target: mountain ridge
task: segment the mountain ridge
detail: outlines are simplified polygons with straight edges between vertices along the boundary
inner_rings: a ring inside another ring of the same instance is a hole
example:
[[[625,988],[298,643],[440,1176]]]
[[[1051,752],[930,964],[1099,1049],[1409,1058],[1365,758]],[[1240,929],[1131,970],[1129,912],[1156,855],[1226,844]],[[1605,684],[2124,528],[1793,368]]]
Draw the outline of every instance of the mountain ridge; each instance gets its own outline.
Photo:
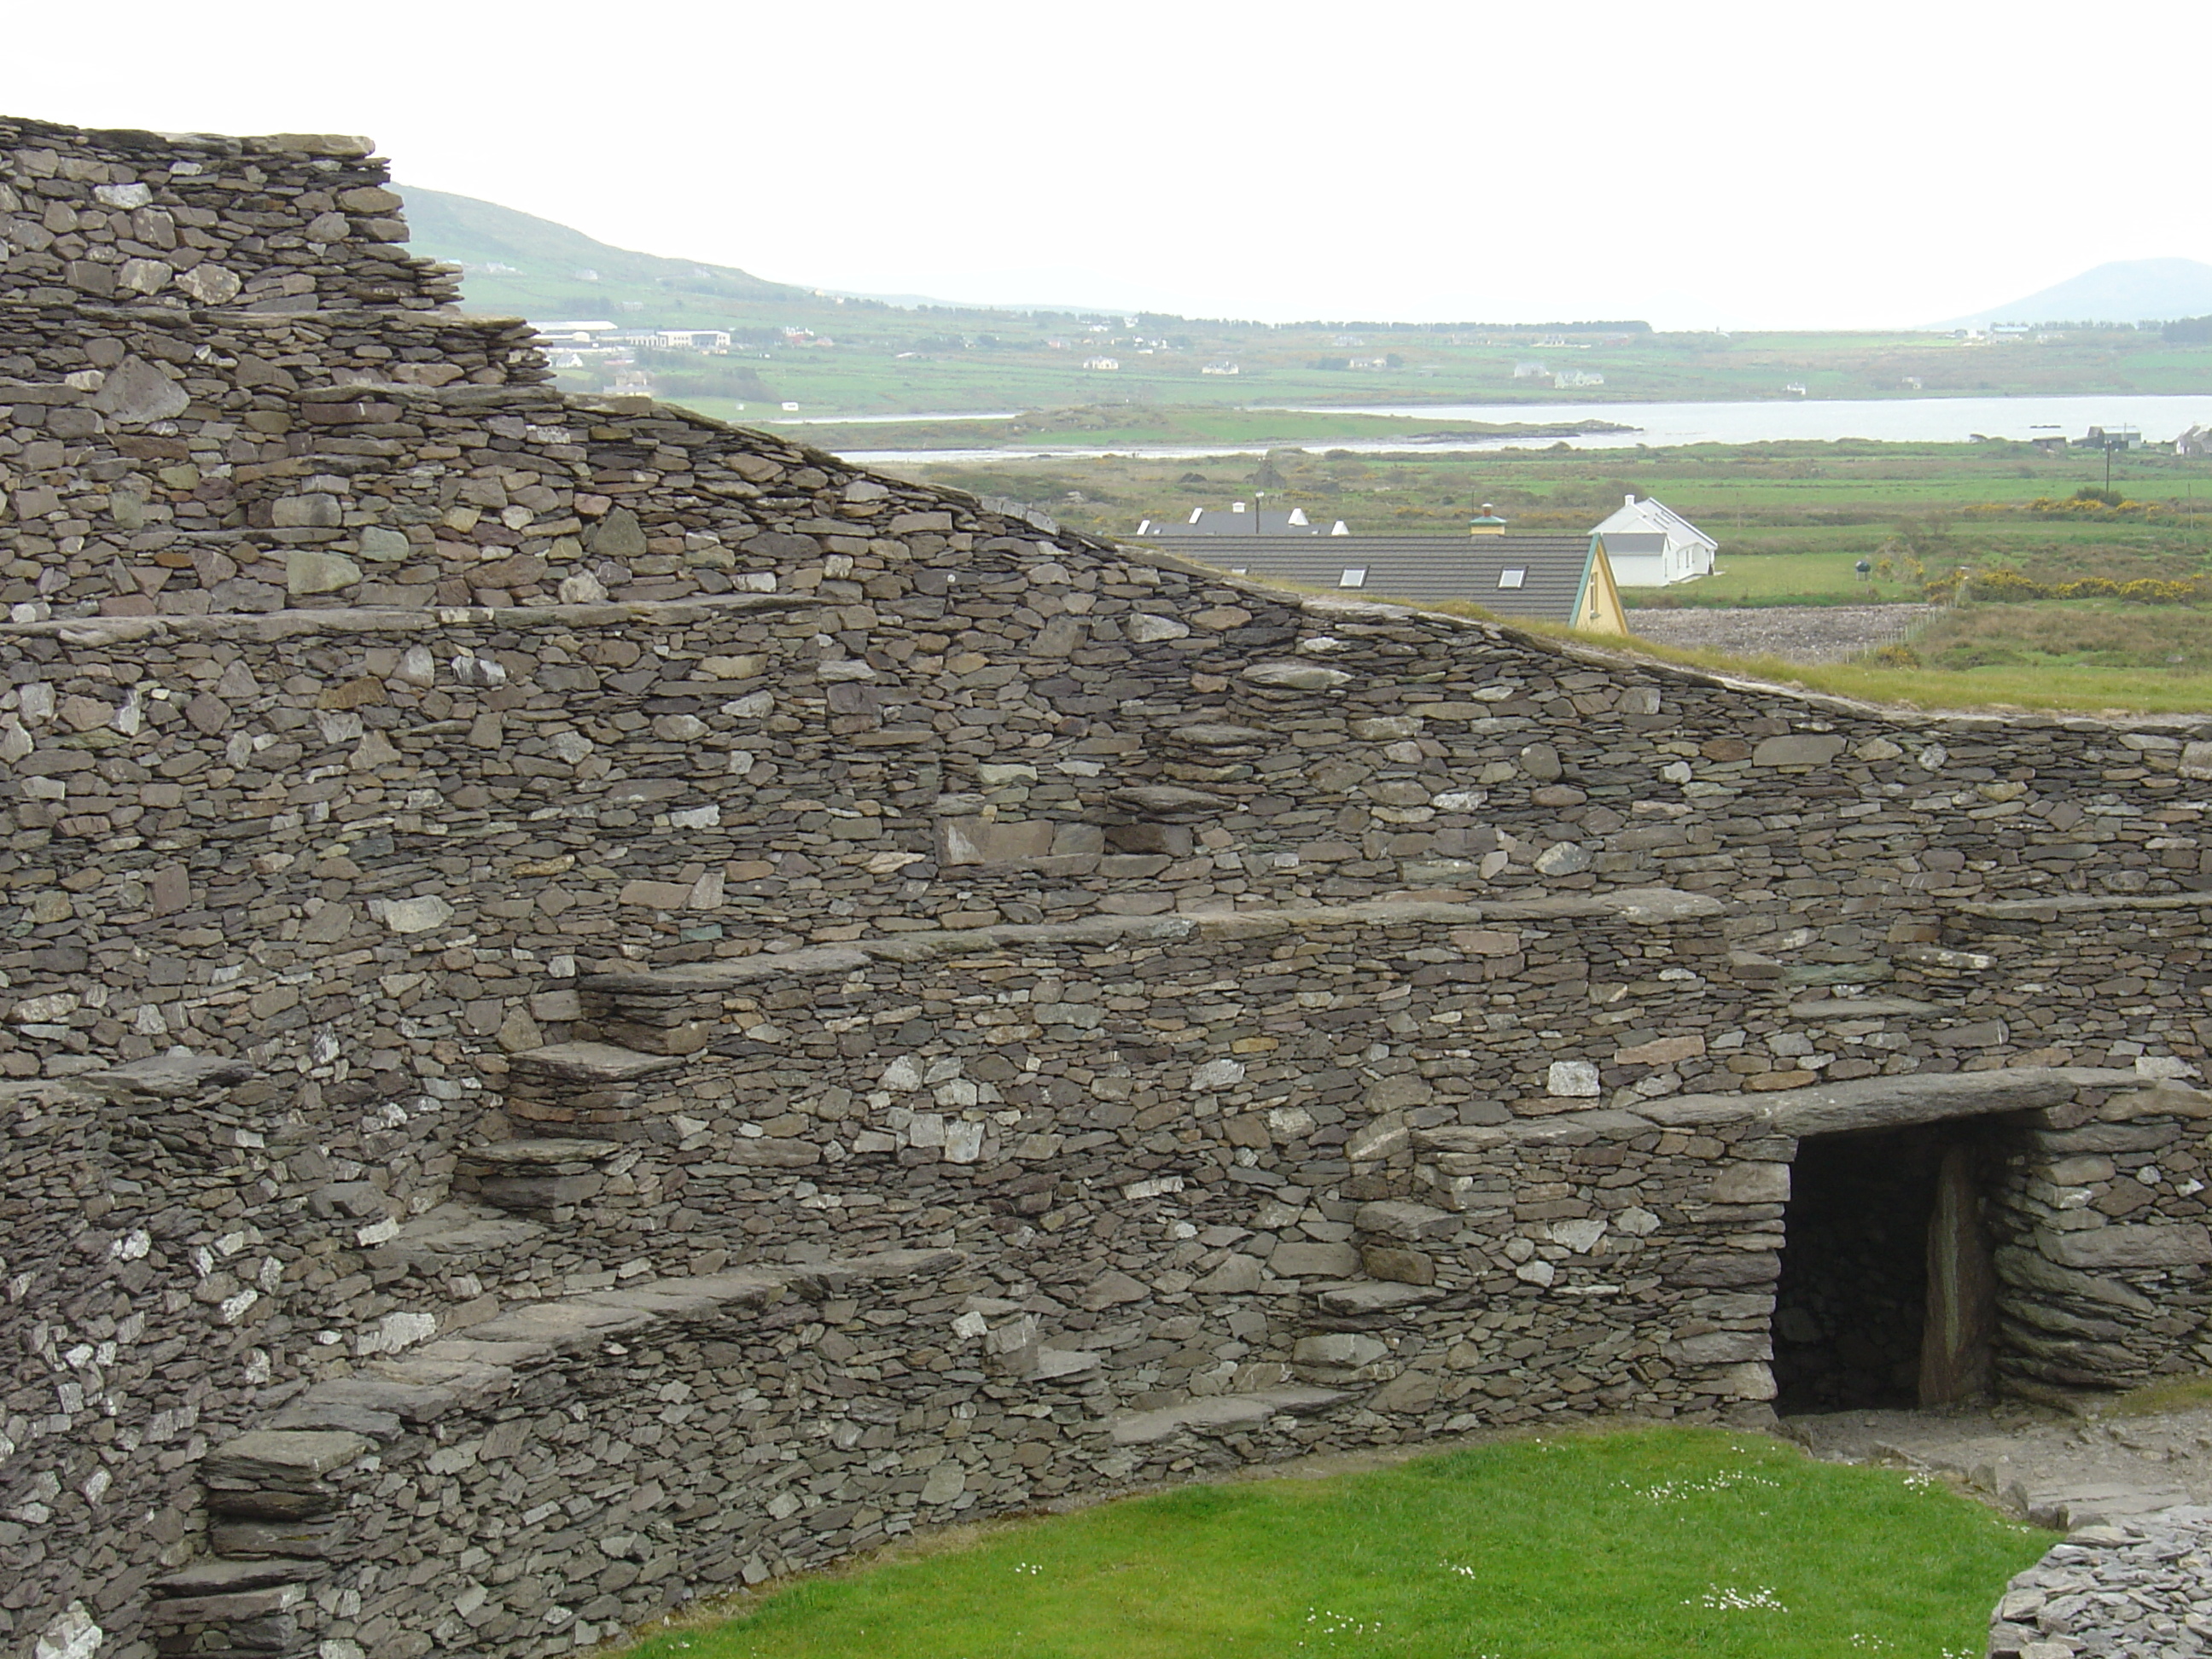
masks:
[[[1994,323],[2075,323],[2094,321],[2130,324],[2212,313],[2212,264],[2179,257],[2107,262],[2023,298],[1929,325],[1940,329],[1987,327]]]

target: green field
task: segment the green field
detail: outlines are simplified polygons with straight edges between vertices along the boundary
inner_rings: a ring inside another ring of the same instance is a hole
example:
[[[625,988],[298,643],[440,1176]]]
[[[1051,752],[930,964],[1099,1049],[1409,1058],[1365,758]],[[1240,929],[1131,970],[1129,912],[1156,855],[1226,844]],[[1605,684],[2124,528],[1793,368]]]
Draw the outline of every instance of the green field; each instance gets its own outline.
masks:
[[[949,304],[893,304],[765,281],[741,270],[616,250],[557,224],[467,199],[406,188],[416,252],[463,264],[469,308],[542,320],[603,319],[629,328],[720,328],[734,334],[730,356],[642,352],[622,367],[595,361],[562,372],[562,384],[578,391],[611,390],[619,374],[649,377],[654,395],[757,421],[781,417],[788,401],[805,416],[1119,407],[1407,404],[1480,402],[1526,404],[1538,421],[1545,406],[1620,400],[1838,398],[2081,392],[2212,392],[2212,344],[2171,344],[2153,331],[2058,329],[2046,337],[1995,342],[1924,332],[1653,333],[1644,325],[1490,322],[1252,324],[1146,313],[1015,311]],[[1559,376],[1601,376],[1602,386],[1558,385]],[[1545,373],[1516,377],[1516,368],[1534,363]],[[1084,367],[1109,357],[1113,370]]]
[[[915,1548],[885,1564],[798,1582],[726,1623],[692,1622],[652,1636],[634,1659],[1274,1659],[1294,1655],[1402,1659],[1824,1659],[1864,1653],[1900,1659],[1973,1659],[1984,1651],[1989,1614],[2009,1576],[2033,1562],[2055,1537],[2009,1522],[1929,1481],[1888,1471],[1818,1463],[1771,1439],[1709,1431],[1656,1430],[1497,1443],[1354,1475],[1192,1486],[1061,1517],[988,1528],[955,1547]]]
[[[2170,574],[2199,568],[2212,548],[2212,460],[2142,452],[2114,457],[2114,491],[2156,510],[2053,518],[2031,506],[2104,483],[2103,456],[2081,450],[2051,455],[2021,442],[1892,444],[1847,441],[1595,449],[1543,446],[1450,454],[1278,449],[1267,454],[1189,459],[1010,455],[983,463],[924,461],[898,469],[923,480],[1028,502],[1080,529],[1107,535],[1130,534],[1143,518],[1176,518],[1264,489],[1268,507],[1303,506],[1312,518],[1344,519],[1354,533],[1461,532],[1481,503],[1492,502],[1516,529],[1553,534],[1589,530],[1632,494],[1661,499],[1717,538],[1722,570],[1745,555],[1820,555],[1810,574],[1765,579],[1752,603],[1820,588],[1842,598],[1850,563],[1899,544],[1924,566],[2014,564],[2081,574]],[[1670,590],[1683,603],[1729,591],[1702,581]]]
[[[1565,354],[1541,350],[1527,331],[1370,326],[1353,337],[1310,325],[1239,327],[1148,316],[1071,325],[1066,319],[810,301],[729,303],[710,318],[678,313],[665,325],[713,324],[750,331],[728,359],[664,353],[641,361],[658,395],[676,402],[744,401],[749,418],[775,422],[791,401],[802,416],[1121,407],[1480,404],[1525,405],[1536,420],[1548,404],[1711,399],[1783,401],[1793,382],[1819,398],[2212,391],[2212,346],[2168,346],[2154,332],[2082,334],[2047,346],[1971,344],[1937,335],[1700,336],[1656,333]],[[1516,362],[1602,374],[1602,386],[1565,388],[1513,376]],[[1401,360],[1396,368],[1340,371],[1315,366],[1349,353],[1379,353]],[[477,281],[470,300],[487,310],[545,312],[524,306]],[[574,371],[562,380],[583,391],[611,386],[613,371]],[[814,330],[813,343],[786,343],[784,328]],[[1206,363],[1232,361],[1237,375],[1206,375]],[[1084,362],[1103,356],[1120,364],[1115,370],[1085,370]]]
[[[2036,507],[2104,483],[2102,454],[2046,454],[2025,443],[1887,444],[1855,441],[1596,450],[1542,447],[1457,455],[1290,451],[1202,459],[1007,457],[983,464],[927,463],[904,470],[923,480],[1027,503],[1096,534],[1127,536],[1145,517],[1170,519],[1264,491],[1267,506],[1304,506],[1314,520],[1344,520],[1354,532],[1459,533],[1482,502],[1492,502],[1519,531],[1587,532],[1630,493],[1661,499],[1713,534],[1721,544],[1713,576],[1662,590],[1627,590],[1630,608],[1918,602],[1942,597],[1963,569],[1967,604],[1940,612],[1911,644],[1911,658],[1810,669],[1768,661],[1758,672],[1869,701],[1928,708],[1984,707],[2185,712],[2212,708],[2212,622],[2204,602],[2155,605],[2106,599],[2014,604],[1975,599],[1977,579],[2009,569],[2045,584],[2087,577],[2182,583],[2212,576],[2212,460],[2139,453],[2114,457],[2113,489],[2130,506],[2057,514]],[[1680,659],[1741,668],[1713,654]]]

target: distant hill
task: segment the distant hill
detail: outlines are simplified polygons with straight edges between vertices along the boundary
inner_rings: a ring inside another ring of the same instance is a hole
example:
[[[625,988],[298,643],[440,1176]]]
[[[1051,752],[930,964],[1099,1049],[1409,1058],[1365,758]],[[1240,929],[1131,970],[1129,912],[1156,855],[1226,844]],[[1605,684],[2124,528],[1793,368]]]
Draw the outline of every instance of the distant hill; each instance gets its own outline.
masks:
[[[2131,324],[2145,320],[2166,320],[2212,313],[2212,264],[2178,257],[2107,263],[2046,289],[1999,306],[1932,325],[1942,328],[1980,327],[1996,322],[2037,323],[2104,321]]]
[[[635,311],[641,295],[671,323],[680,314],[712,311],[718,304],[811,300],[811,290],[764,281],[743,270],[616,248],[568,227],[492,203],[415,186],[398,185],[404,198],[412,252],[468,268],[467,292],[471,310],[510,309],[542,318]]]

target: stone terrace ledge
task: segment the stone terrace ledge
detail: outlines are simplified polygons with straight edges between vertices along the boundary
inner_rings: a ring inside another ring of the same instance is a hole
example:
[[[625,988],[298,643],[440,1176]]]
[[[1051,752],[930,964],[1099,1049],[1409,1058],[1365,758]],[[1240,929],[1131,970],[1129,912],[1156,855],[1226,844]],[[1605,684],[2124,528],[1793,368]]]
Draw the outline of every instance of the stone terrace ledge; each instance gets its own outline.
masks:
[[[730,615],[813,608],[827,603],[811,593],[744,593],[674,600],[503,607],[352,608],[222,612],[198,615],[62,619],[0,625],[0,636],[45,636],[83,650],[125,645],[159,636],[185,639],[265,641],[328,634],[421,633],[447,628],[558,629],[611,627],[641,622],[680,627]]]
[[[2054,921],[2063,915],[2142,912],[2173,912],[2212,907],[2212,891],[2182,894],[2146,895],[2110,893],[2069,893],[2012,900],[1947,902],[1945,908],[1960,913],[1995,920]]]
[[[1030,946],[1255,939],[1329,927],[1376,928],[1412,926],[1473,926],[1489,922],[1608,920],[1654,927],[1718,917],[1728,908],[1716,898],[1668,889],[1624,889],[1587,896],[1555,896],[1510,902],[1382,899],[1352,903],[1146,916],[1094,915],[1066,923],[1007,924],[972,930],[933,930],[774,952],[681,969],[611,969],[580,977],[582,989],[604,992],[708,993],[753,980],[849,972],[877,961],[914,963]]]

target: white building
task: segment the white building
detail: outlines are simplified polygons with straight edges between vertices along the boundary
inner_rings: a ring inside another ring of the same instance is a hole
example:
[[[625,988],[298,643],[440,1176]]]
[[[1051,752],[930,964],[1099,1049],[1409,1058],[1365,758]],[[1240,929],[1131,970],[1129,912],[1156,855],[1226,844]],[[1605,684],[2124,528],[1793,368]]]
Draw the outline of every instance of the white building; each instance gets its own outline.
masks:
[[[1717,545],[1714,539],[1654,499],[1639,500],[1631,495],[1621,507],[1595,528],[1594,534],[1601,538],[1618,586],[1659,587],[1711,574]]]
[[[1103,372],[1118,371],[1120,365],[1118,359],[1109,356],[1095,356],[1085,360],[1083,368],[1087,370]]]

